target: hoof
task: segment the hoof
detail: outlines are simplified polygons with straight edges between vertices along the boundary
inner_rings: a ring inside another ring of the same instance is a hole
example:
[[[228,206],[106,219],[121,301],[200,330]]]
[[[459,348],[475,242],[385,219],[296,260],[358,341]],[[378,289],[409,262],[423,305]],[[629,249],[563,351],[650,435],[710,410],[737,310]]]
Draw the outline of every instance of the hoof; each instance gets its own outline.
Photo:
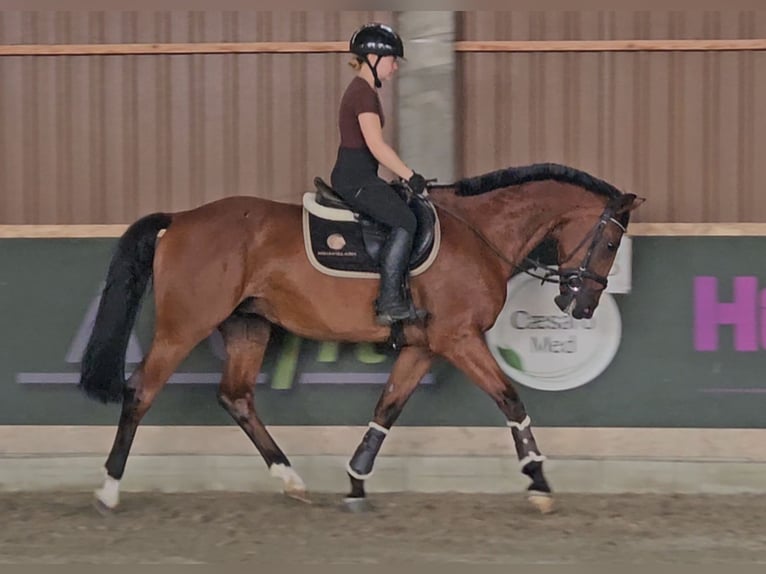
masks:
[[[283,492],[286,497],[308,504],[312,504],[312,502],[308,495],[307,491],[302,489],[296,489],[292,490],[284,490]]]
[[[99,499],[95,496],[93,500],[93,505],[99,514],[105,517],[110,517],[114,515],[114,508],[111,508],[105,504]]]
[[[542,514],[551,514],[554,510],[554,500],[551,494],[540,492],[529,492],[528,497],[531,504]]]
[[[363,513],[372,511],[373,509],[367,498],[347,497],[343,499],[343,506],[346,511],[353,513]]]

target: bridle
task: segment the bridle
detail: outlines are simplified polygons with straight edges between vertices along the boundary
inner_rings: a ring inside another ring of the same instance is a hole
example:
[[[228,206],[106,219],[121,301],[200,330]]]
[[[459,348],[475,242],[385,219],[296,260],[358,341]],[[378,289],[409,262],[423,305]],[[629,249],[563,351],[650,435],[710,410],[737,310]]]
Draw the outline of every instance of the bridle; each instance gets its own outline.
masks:
[[[591,279],[606,288],[608,281],[607,277],[591,271],[589,267],[593,254],[603,235],[606,226],[611,223],[617,226],[624,234],[627,230],[625,226],[617,220],[614,213],[615,209],[611,202],[606,206],[599,219],[568,256],[560,262],[558,269],[541,263],[529,257],[524,257],[524,262],[536,268],[545,271],[544,275],[539,275],[530,271],[528,267],[523,267],[510,260],[475,227],[458,214],[449,209],[437,204],[430,198],[432,203],[464,224],[470,229],[502,260],[515,269],[538,279],[543,283],[547,282],[565,285],[573,295],[579,292],[585,279]],[[591,240],[588,250],[580,264],[575,268],[563,269],[562,265],[571,260],[574,255],[590,238]]]
[[[598,221],[571,252],[569,256],[565,257],[560,263],[558,269],[543,264],[525,256],[525,261],[546,272],[541,276],[532,273],[527,269],[522,270],[527,274],[539,279],[543,282],[551,282],[565,285],[574,293],[578,293],[582,286],[585,279],[589,279],[598,283],[605,289],[608,283],[607,277],[591,271],[589,267],[593,254],[602,237],[607,225],[611,223],[617,226],[623,234],[627,231],[625,226],[616,219],[611,207],[607,206]],[[571,260],[574,255],[592,236],[591,242],[585,255],[579,266],[575,268],[564,269],[563,264]]]

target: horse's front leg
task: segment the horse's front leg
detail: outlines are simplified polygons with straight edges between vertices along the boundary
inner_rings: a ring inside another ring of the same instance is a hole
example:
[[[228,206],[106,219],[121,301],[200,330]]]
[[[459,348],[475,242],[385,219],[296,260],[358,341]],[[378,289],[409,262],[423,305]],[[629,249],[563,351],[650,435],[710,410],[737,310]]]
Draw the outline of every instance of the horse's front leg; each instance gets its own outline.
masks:
[[[552,491],[543,473],[543,463],[545,459],[536,443],[532,430],[530,418],[512,382],[501,370],[492,356],[481,334],[471,333],[461,336],[452,337],[447,345],[438,351],[492,397],[506,417],[507,423],[512,435],[522,471],[532,481],[528,489],[529,500],[544,514],[553,511]]]
[[[347,470],[351,483],[351,491],[344,501],[350,510],[358,511],[367,509],[364,481],[372,475],[374,462],[385,438],[421,379],[428,371],[432,362],[432,355],[427,349],[416,347],[404,347],[394,364],[391,373],[375,409],[374,416],[361,442],[347,465]]]

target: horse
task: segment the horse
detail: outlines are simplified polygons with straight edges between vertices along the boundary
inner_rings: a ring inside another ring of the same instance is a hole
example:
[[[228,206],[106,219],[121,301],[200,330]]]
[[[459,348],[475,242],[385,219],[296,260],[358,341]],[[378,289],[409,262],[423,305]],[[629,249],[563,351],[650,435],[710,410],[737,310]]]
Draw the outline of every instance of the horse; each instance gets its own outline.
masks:
[[[374,276],[350,277],[325,274],[310,263],[301,226],[305,206],[248,196],[227,197],[184,211],[148,214],[132,223],[119,239],[109,265],[94,326],[82,360],[79,387],[97,402],[123,402],[114,442],[106,461],[104,485],[95,491],[96,505],[109,512],[119,504],[119,487],[138,425],[175,369],[197,344],[219,329],[226,354],[217,400],[248,436],[287,496],[308,501],[306,485],[258,416],[253,394],[273,325],[308,339],[354,342],[390,343],[398,330],[398,353],[364,436],[346,466],[351,489],[345,500],[349,506],[366,503],[365,481],[371,476],[376,455],[403,408],[437,355],[446,359],[489,395],[505,416],[523,474],[530,480],[526,497],[543,514],[553,509],[553,492],[543,471],[545,457],[535,441],[530,418],[513,382],[499,367],[485,343],[484,333],[493,326],[504,304],[508,279],[521,269],[529,252],[546,241],[554,241],[557,267],[549,269],[545,279],[559,282],[556,306],[578,319],[594,315],[631,212],[645,200],[573,167],[547,163],[502,169],[428,188],[425,199],[438,215],[439,249],[427,270],[411,277],[407,286],[415,304],[429,313],[425,320],[391,326],[377,325],[373,312],[378,283]],[[141,364],[125,379],[125,355],[129,336],[150,279],[155,303],[155,324],[152,344]]]

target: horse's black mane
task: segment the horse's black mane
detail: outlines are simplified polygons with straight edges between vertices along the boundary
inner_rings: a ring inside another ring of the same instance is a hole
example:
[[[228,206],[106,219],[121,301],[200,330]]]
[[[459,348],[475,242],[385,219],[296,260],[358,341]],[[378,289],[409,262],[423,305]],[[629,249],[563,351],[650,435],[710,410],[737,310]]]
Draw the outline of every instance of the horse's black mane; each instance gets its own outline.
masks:
[[[597,194],[612,198],[620,196],[621,192],[612,185],[585,172],[568,166],[552,163],[541,163],[524,166],[507,168],[460,180],[455,183],[456,194],[460,196],[468,196],[481,194],[497,189],[537,181],[550,180],[577,185]]]

